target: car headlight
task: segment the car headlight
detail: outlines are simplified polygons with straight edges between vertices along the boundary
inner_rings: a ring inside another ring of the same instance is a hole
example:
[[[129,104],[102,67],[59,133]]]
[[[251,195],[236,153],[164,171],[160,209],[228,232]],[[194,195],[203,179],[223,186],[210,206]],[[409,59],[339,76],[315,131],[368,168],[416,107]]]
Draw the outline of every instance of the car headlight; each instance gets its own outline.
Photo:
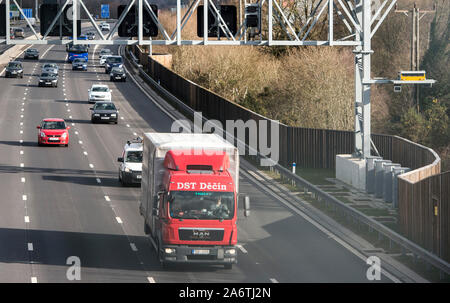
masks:
[[[61,137],[61,138],[65,139],[67,137],[67,133],[63,133]]]
[[[39,80],[39,82],[45,82],[43,80]]]
[[[226,249],[225,252],[225,254],[232,254],[232,255],[236,254],[236,249]]]
[[[112,66],[109,64],[107,64],[107,67],[110,68]]]
[[[101,116],[98,114],[94,114],[94,116],[99,117],[97,116]]]
[[[114,114],[111,114],[111,117],[116,117],[118,115]]]
[[[46,137],[46,134],[44,132],[40,132],[40,136],[42,137]]]
[[[57,80],[55,79],[53,80],[51,81],[53,82],[57,82]]]
[[[176,249],[174,248],[165,248],[165,253],[168,254],[172,254],[176,253]]]

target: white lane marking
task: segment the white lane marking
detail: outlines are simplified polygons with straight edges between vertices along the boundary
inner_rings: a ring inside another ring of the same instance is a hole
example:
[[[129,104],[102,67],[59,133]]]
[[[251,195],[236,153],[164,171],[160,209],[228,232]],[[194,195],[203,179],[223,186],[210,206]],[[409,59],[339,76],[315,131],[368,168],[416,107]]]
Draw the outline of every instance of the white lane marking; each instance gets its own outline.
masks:
[[[24,219],[25,223],[29,223],[30,221],[29,216],[25,216]]]
[[[69,105],[67,102],[66,104],[67,108]]]
[[[22,184],[23,183],[27,182],[26,181],[26,180],[23,176],[21,179]]]
[[[22,151],[21,149],[20,154],[23,155],[24,153],[23,149]]]
[[[72,123],[72,126],[75,126],[75,123]]]
[[[18,141],[22,144],[23,142],[23,140]]]
[[[89,164],[90,168],[94,168],[94,165],[93,164]]]
[[[124,120],[124,117],[121,117],[122,120]]]
[[[35,277],[31,277],[31,283],[38,283],[37,278]]]
[[[279,283],[276,279],[272,278],[269,280],[273,283]]]
[[[20,130],[20,134],[23,134],[23,130]]]
[[[126,125],[129,129],[130,125],[129,124]]]
[[[23,126],[23,122],[20,122],[20,125]]]
[[[137,136],[137,133],[135,132],[132,133],[134,134],[132,135]]]
[[[28,251],[33,251],[34,250],[33,247],[33,243],[28,243]]]
[[[21,108],[22,113],[24,110],[24,108]]]
[[[67,112],[70,112],[72,110],[68,109]]]
[[[88,154],[85,150],[83,153],[86,157]]]
[[[20,163],[20,167],[24,167],[24,163]]]
[[[69,116],[69,119],[72,119],[72,116]]]
[[[96,178],[97,183],[99,183],[100,185],[101,181],[99,178],[98,178]]]
[[[134,251],[138,251],[138,250],[135,244],[134,243],[130,243],[131,249]]]
[[[80,139],[78,142],[81,146],[83,143]]]
[[[21,118],[25,117],[23,116],[25,115],[20,115]]]
[[[22,195],[22,200],[25,201],[27,200],[27,195]]]
[[[75,131],[75,134],[78,135],[78,131]]]
[[[110,202],[111,201],[109,197],[110,196],[105,195],[104,197],[106,201]]]
[[[149,282],[150,283],[156,283],[153,277],[147,277],[147,279]]]
[[[245,254],[247,254],[249,252],[241,245],[235,245]]]
[[[120,217],[116,217],[117,222],[120,224],[124,223],[123,222]]]

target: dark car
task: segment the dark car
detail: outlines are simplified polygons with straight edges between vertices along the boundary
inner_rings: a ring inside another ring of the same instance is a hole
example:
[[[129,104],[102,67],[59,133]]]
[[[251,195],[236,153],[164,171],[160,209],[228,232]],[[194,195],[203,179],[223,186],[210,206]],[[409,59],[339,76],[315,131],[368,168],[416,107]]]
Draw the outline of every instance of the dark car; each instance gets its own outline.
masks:
[[[120,56],[111,56],[107,58],[105,62],[105,73],[108,74],[110,73],[112,68],[117,67],[122,68],[123,66],[123,58]]]
[[[26,50],[24,54],[24,59],[35,59],[39,60],[39,51],[35,48],[30,48]]]
[[[5,70],[5,76],[6,78],[13,77],[18,77],[23,78],[23,67],[21,62],[17,61],[12,61],[10,62],[9,62]]]
[[[77,58],[73,60],[72,65],[72,70],[81,70],[86,71],[87,69],[87,61],[83,58]]]
[[[94,106],[95,107],[90,108],[92,112],[91,115],[91,123],[95,123],[99,121],[104,122],[114,122],[116,125],[118,122],[118,108],[115,107],[114,103],[110,102],[96,102]]]
[[[44,86],[48,86],[57,87],[58,85],[58,77],[57,75],[52,73],[45,72],[41,74],[38,85],[40,87]]]
[[[125,82],[126,80],[126,74],[124,69],[123,68],[115,67],[111,69],[110,77],[110,81],[114,82],[119,80]]]
[[[86,35],[89,41],[90,40],[94,40],[96,36],[94,32],[87,32]]]

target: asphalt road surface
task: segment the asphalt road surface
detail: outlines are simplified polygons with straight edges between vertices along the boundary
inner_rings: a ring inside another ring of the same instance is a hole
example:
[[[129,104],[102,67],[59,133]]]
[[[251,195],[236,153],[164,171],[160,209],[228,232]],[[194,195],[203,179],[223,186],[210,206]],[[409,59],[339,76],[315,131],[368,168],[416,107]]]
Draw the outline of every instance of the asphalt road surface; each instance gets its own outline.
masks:
[[[241,176],[240,191],[252,197],[252,215],[245,219],[240,208],[238,224],[240,246],[237,264],[229,271],[220,266],[181,266],[165,269],[160,266],[149,241],[143,231],[144,222],[138,211],[140,187],[122,187],[117,179],[118,165],[117,161],[127,140],[149,131],[169,132],[172,122],[132,81],[111,83],[98,61],[99,48],[91,47],[88,72],[72,71],[71,66],[65,62],[66,54],[64,46],[37,46],[41,53],[41,61],[24,61],[24,79],[0,79],[0,282],[73,282],[66,277],[72,263],[68,258],[75,255],[81,262],[81,282],[265,282],[369,282],[366,277],[368,265],[360,258],[275,199],[262,192],[249,180]],[[120,111],[118,124],[91,124],[87,90],[95,83],[107,83],[112,90],[113,100]],[[70,128],[70,147],[37,147],[37,127],[42,118],[65,118]],[[60,80],[58,88],[37,88],[40,66],[45,62],[54,62],[60,66]],[[391,281],[383,276],[381,282]],[[116,54],[118,47],[111,47]]]

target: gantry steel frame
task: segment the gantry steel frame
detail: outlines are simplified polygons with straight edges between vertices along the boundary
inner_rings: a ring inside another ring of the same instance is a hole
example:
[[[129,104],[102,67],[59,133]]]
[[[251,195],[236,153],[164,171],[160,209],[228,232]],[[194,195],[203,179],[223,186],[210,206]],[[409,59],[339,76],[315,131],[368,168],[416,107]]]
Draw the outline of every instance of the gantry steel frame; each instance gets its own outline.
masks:
[[[129,0],[128,4],[109,34],[105,37],[93,18],[82,0],[65,0],[53,21],[51,26],[54,26],[68,4],[73,4],[73,20],[78,20],[80,15],[79,8],[84,10],[88,16],[90,22],[100,36],[101,40],[77,40],[77,22],[73,22],[73,38],[64,40],[60,38],[47,39],[50,29],[42,36],[36,32],[18,4],[17,0],[0,0],[6,2],[6,39],[0,39],[0,43],[28,45],[41,44],[54,44],[58,45],[70,43],[77,44],[102,45],[215,45],[223,46],[230,45],[279,46],[349,46],[354,47],[355,61],[355,150],[354,155],[365,159],[371,155],[371,106],[370,101],[372,84],[413,84],[412,82],[383,79],[371,79],[371,40],[398,0],[378,0],[379,6],[374,9],[373,0],[319,0],[301,30],[297,32],[292,22],[285,13],[282,6],[275,0],[256,0],[252,3],[260,4],[260,12],[267,12],[266,17],[261,14],[261,18],[267,18],[267,38],[263,39],[261,31],[257,40],[248,40],[247,35],[247,30],[245,19],[234,36],[221,16],[220,10],[213,0],[194,0],[181,18],[182,10],[181,0],[177,0],[176,13],[176,28],[170,36],[151,8],[148,0]],[[15,3],[19,9],[20,13],[30,27],[36,39],[10,40],[10,5],[11,1]],[[182,31],[200,4],[203,3],[203,27],[204,38],[199,40],[188,40],[182,39]],[[137,4],[136,14],[137,18],[138,35],[137,39],[121,39],[113,38],[128,12],[132,9]],[[162,35],[163,39],[144,39],[143,32],[143,19],[144,9],[148,12]],[[328,29],[327,41],[306,40],[316,24],[327,21]],[[216,17],[216,24],[226,36],[212,39],[208,38],[208,10]],[[341,20],[349,32],[347,36],[336,38],[334,31],[334,13]],[[278,40],[273,38],[274,28],[278,24],[290,40]],[[428,80],[419,83],[430,85],[436,81]],[[264,23],[260,20],[261,28]]]

